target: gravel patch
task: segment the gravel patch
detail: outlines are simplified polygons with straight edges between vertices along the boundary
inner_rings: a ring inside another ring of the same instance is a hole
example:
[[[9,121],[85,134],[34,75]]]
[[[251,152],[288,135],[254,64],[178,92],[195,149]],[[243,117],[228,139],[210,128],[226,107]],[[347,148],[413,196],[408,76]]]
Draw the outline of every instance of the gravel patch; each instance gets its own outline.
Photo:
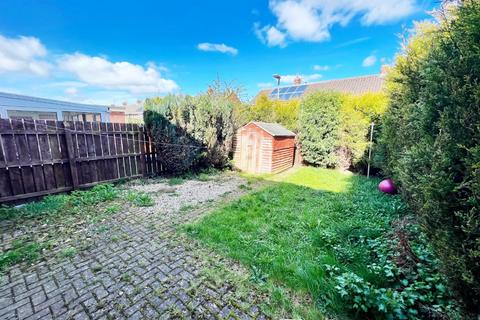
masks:
[[[149,193],[155,201],[155,205],[144,210],[148,213],[155,213],[164,212],[168,213],[179,212],[182,207],[188,206],[192,207],[206,202],[213,201],[222,196],[235,191],[238,187],[247,181],[235,175],[218,175],[207,181],[189,180],[179,185],[170,186],[165,182],[161,182],[144,185],[137,185],[130,187],[137,191]]]

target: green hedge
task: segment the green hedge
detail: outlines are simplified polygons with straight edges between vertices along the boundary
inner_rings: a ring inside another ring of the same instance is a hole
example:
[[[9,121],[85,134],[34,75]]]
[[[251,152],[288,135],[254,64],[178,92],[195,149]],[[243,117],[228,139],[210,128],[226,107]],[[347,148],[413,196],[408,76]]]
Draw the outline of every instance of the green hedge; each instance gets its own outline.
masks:
[[[306,96],[302,101],[300,109],[299,120],[299,130],[298,134],[303,158],[306,162],[317,166],[328,167],[335,167],[337,163],[336,151],[339,137],[340,113],[341,103],[341,95],[333,92],[317,92]]]
[[[311,164],[324,167],[338,167],[344,169],[355,169],[363,172],[367,162],[367,154],[369,142],[369,128],[371,122],[375,122],[378,128],[382,114],[386,111],[387,99],[385,93],[369,93],[361,95],[349,95],[332,92],[316,92],[305,96],[300,105],[299,120],[297,125],[302,154],[305,161]]]
[[[435,250],[442,262],[442,268],[456,293],[462,300],[467,311],[473,314],[480,314],[480,77],[480,1],[462,1],[456,9],[449,9],[438,24],[426,23],[417,25],[415,34],[411,37],[404,53],[397,58],[388,82],[391,105],[385,116],[381,140],[383,166],[386,173],[392,175],[400,185],[402,193],[416,212]]]
[[[221,168],[228,165],[234,131],[233,102],[220,94],[204,94],[195,97],[187,96],[168,96],[164,98],[147,99],[145,105],[144,121],[149,134],[153,137],[157,150],[157,157],[164,170],[171,173],[180,173],[203,167],[212,167]]]

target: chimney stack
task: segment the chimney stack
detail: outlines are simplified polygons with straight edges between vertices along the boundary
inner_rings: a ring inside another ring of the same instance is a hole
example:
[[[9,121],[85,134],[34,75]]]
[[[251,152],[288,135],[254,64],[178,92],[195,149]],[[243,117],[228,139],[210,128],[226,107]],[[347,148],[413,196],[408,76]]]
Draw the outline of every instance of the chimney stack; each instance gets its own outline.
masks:
[[[302,83],[302,79],[298,76],[296,76],[296,78],[294,80],[294,85],[300,85]]]
[[[383,77],[387,75],[391,68],[391,67],[392,66],[388,65],[385,64],[381,66],[380,75],[381,76]]]

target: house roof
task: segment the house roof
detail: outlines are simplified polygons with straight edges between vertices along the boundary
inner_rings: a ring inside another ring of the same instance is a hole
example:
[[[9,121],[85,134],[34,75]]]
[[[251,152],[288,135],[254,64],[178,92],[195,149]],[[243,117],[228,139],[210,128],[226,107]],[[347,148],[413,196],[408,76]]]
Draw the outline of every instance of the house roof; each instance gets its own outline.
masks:
[[[109,107],[111,111],[123,111],[126,115],[143,114],[144,108],[144,100],[137,100],[137,101],[133,103],[129,103],[125,102],[120,105],[114,105],[114,104]]]
[[[31,107],[44,108],[52,108],[71,111],[77,111],[106,112],[109,110],[106,106],[86,104],[76,103],[64,101],[42,98],[23,95],[1,92],[0,93],[0,106],[8,107],[27,108]]]
[[[262,129],[271,135],[275,137],[278,136],[295,136],[295,133],[287,129],[281,125],[276,123],[270,123],[253,121],[252,124],[254,124]]]
[[[371,75],[347,78],[309,83],[303,83],[299,85],[306,85],[307,87],[301,96],[301,97],[312,92],[319,91],[332,91],[357,95],[372,92],[379,92],[382,90],[385,80],[384,76],[378,74],[376,75]],[[270,88],[261,91],[257,94],[256,98],[261,95],[265,95],[269,96],[272,91],[277,88]],[[287,86],[282,86],[279,88],[295,87],[291,85]],[[273,94],[271,98],[277,98]]]

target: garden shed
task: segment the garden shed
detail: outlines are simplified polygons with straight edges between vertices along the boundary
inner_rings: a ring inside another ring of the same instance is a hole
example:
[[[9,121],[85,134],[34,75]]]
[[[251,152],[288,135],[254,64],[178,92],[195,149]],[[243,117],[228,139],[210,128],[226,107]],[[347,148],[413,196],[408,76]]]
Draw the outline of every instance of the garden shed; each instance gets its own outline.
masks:
[[[256,122],[251,122],[237,130],[234,142],[234,163],[237,168],[243,171],[251,173],[276,173],[287,169],[293,166],[295,154],[295,134],[279,124],[274,123]]]

